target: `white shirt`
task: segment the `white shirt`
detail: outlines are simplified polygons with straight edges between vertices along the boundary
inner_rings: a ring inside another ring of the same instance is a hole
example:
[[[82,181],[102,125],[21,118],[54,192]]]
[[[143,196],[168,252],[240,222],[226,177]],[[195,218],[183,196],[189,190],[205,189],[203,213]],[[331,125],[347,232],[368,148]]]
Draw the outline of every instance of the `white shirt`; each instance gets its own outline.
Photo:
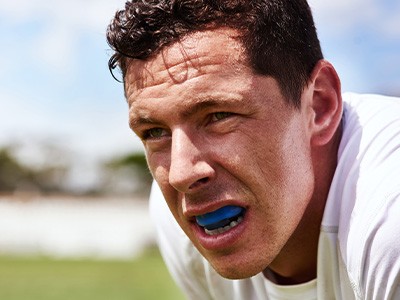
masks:
[[[309,300],[314,299],[377,299],[400,299],[400,99],[373,95],[344,94],[343,134],[338,153],[338,163],[330,189],[322,222],[318,248],[317,279],[300,285],[282,286],[273,283],[265,278],[262,273],[244,280],[228,280],[218,275],[191,243],[172,216],[158,187],[154,184],[150,199],[150,210],[157,229],[159,246],[165,262],[173,277],[189,299],[203,300],[210,299],[222,300],[291,299]]]

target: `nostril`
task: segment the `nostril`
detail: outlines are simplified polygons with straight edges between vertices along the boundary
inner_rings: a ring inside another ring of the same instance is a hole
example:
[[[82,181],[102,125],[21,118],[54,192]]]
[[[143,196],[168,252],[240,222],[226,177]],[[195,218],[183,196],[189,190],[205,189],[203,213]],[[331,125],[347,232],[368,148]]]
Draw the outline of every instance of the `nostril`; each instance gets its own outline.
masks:
[[[200,183],[206,183],[210,180],[209,179],[208,177],[204,178],[201,179],[197,181]]]
[[[189,187],[189,189],[193,189],[205,184],[208,182],[209,182],[210,179],[207,177],[203,177],[205,178],[202,178],[198,180]]]

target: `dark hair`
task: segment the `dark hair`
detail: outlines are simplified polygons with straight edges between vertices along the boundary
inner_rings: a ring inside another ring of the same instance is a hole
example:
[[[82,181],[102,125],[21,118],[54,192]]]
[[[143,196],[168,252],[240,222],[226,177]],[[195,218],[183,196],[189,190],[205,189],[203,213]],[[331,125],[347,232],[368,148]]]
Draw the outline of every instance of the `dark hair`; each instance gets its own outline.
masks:
[[[221,27],[237,29],[240,34],[240,39],[248,56],[249,62],[256,73],[274,77],[278,82],[283,93],[289,101],[299,107],[301,94],[316,63],[323,58],[310,8],[306,0],[156,0],[133,0],[126,2],[125,9],[117,12],[107,31],[107,41],[115,52],[109,60],[109,67],[111,72],[118,66],[121,70],[124,79],[129,59],[139,59],[144,60],[156,54],[163,48],[181,39],[192,32]]]

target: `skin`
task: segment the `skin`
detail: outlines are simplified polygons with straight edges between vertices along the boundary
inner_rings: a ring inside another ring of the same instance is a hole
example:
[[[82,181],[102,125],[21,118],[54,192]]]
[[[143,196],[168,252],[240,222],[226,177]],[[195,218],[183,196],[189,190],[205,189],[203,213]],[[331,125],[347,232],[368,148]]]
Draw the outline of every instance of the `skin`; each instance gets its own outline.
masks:
[[[301,109],[287,103],[275,78],[258,75],[251,70],[240,42],[234,37],[238,34],[232,29],[222,28],[214,30],[194,33],[179,42],[169,46],[156,55],[145,61],[134,60],[130,62],[125,79],[125,90],[129,106],[130,126],[143,141],[150,169],[161,190],[174,217],[195,246],[222,276],[233,279],[246,278],[261,272],[270,279],[282,284],[288,284],[305,282],[316,277],[316,264],[319,230],[329,186],[336,166],[336,155],[340,137],[339,128],[341,113],[340,82],[332,66],[327,61],[320,61],[315,68],[308,85],[303,89]],[[210,212],[227,205],[237,205],[245,208],[244,221],[224,234],[209,237],[195,222],[195,216]]]

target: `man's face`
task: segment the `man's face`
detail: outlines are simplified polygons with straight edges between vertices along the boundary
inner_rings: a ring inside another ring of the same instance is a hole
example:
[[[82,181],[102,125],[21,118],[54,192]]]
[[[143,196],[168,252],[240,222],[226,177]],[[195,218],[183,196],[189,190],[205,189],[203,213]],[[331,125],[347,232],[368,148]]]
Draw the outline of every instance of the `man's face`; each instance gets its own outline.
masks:
[[[137,61],[132,62],[125,77],[126,91],[130,109],[130,125],[143,141],[150,169],[161,189],[171,211],[179,224],[196,247],[221,275],[230,278],[245,278],[262,271],[279,255],[298,226],[313,192],[313,175],[310,150],[309,118],[306,108],[297,109],[286,102],[274,78],[257,75],[249,68],[240,43],[234,38],[235,32],[227,28],[190,35],[180,42],[170,46],[154,57],[145,62]],[[228,223],[218,228],[204,228],[197,220],[204,220],[213,223],[220,221],[227,222],[224,218],[224,206],[235,210]]]

